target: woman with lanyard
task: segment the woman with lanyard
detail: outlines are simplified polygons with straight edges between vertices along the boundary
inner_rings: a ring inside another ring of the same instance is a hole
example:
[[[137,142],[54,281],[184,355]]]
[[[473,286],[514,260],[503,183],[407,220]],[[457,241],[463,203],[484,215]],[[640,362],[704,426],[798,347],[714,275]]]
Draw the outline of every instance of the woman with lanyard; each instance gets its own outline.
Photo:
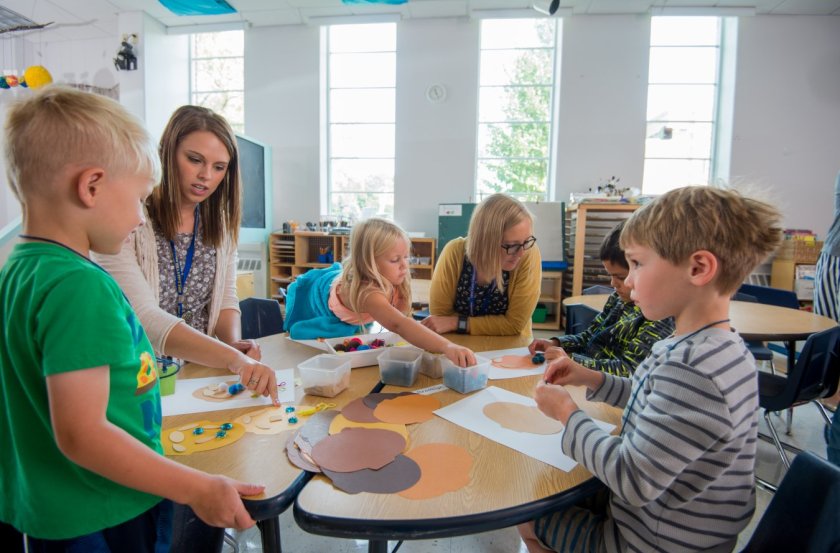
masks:
[[[159,150],[162,167],[162,181],[146,201],[147,223],[130,235],[120,254],[113,256],[96,256],[96,260],[118,281],[141,321],[158,355],[175,357],[212,367],[225,368],[238,375],[242,384],[254,392],[269,395],[277,403],[277,389],[274,371],[260,362],[260,349],[254,341],[241,339],[240,313],[235,283],[241,194],[238,151],[233,131],[223,117],[204,107],[183,106],[173,114],[162,135]],[[220,550],[224,531],[206,526],[186,508],[176,507],[172,550]]]
[[[521,202],[504,194],[495,194],[488,197],[476,207],[471,219],[467,237],[455,239],[446,244],[435,267],[430,289],[430,315],[421,323],[439,333],[455,332],[476,335],[517,335],[531,337],[531,317],[540,294],[541,276],[541,259],[533,232],[533,217]]]

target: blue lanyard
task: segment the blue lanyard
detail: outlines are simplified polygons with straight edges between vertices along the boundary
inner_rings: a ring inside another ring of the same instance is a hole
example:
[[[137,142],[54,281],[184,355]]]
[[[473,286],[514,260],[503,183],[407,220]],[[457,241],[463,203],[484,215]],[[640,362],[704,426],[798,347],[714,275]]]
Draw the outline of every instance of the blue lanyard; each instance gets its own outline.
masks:
[[[195,250],[195,242],[199,221],[199,210],[197,205],[194,214],[194,226],[192,238],[188,249],[184,265],[182,270],[179,258],[176,251],[174,241],[169,241],[174,264],[175,282],[178,299],[177,307],[178,309],[177,317],[182,317],[183,313],[183,298],[188,277],[192,266]]]
[[[475,303],[475,295],[476,279],[477,279],[475,266],[472,267],[471,284],[469,302],[469,310],[471,318],[472,317],[477,315],[474,311]],[[477,314],[482,315],[486,315],[490,298],[495,288],[495,279],[486,292],[482,302],[481,311]]]
[[[626,423],[629,417],[639,392],[642,388],[645,381],[651,373],[649,372],[640,378],[639,382],[628,405],[623,414],[621,430],[619,436],[623,435],[626,427]],[[668,351],[673,351],[674,348],[684,341],[695,336],[701,332],[716,325],[731,321],[727,318],[722,320],[712,322],[689,334],[681,338],[667,347]]]

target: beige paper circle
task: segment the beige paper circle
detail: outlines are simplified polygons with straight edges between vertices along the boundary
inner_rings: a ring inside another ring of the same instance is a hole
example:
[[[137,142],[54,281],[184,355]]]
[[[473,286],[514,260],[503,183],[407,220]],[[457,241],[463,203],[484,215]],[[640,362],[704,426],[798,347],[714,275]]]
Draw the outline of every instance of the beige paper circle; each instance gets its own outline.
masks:
[[[483,411],[485,415],[505,428],[515,431],[546,435],[559,433],[564,427],[563,423],[545,416],[537,407],[511,402],[494,402],[484,406]]]

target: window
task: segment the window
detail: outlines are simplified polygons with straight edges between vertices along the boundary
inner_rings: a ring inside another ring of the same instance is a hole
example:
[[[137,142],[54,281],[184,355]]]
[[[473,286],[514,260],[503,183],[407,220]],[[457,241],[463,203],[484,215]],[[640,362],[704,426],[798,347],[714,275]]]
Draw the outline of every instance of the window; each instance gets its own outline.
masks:
[[[643,190],[647,194],[659,194],[678,187],[694,184],[706,184],[710,181],[716,126],[720,56],[721,19],[717,17],[653,17],[651,23],[651,36]]]
[[[392,218],[394,211],[396,54],[396,23],[381,24],[359,24],[331,26],[327,28],[327,101],[328,141],[327,210],[331,216],[347,220],[379,215]]]
[[[554,67],[557,26],[556,19],[541,18],[537,19],[490,19],[481,21],[481,39],[477,143],[476,192],[478,201],[490,194],[502,192],[530,201],[547,200],[552,120],[552,92],[554,88]]]
[[[191,93],[191,102],[195,105],[206,107],[224,116],[236,132],[244,133],[244,31],[227,31],[223,32],[191,34],[190,39]]]

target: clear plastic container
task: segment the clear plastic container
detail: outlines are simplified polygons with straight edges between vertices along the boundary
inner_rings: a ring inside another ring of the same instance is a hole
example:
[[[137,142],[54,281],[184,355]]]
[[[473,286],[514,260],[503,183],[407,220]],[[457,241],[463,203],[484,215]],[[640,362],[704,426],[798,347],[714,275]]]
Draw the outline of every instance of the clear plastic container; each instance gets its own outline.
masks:
[[[300,363],[298,369],[304,393],[324,397],[333,397],[349,387],[351,365],[350,360],[337,355],[325,354],[320,354]]]
[[[443,367],[443,381],[444,385],[460,393],[465,394],[486,387],[488,379],[490,364],[490,360],[476,355],[477,364],[463,368],[459,367],[446,358],[441,356],[440,361]]]
[[[400,348],[388,348],[378,356],[378,360],[380,371],[380,380],[384,383],[389,385],[402,386],[408,387],[413,385],[416,378],[423,354],[422,350],[411,347],[402,347]]]
[[[377,364],[377,359],[387,348],[398,347],[403,347],[409,345],[406,341],[396,333],[388,332],[382,332],[382,333],[368,334],[334,338],[330,338],[323,340],[329,353],[336,354],[350,359],[351,364],[351,368],[371,366]],[[379,339],[385,342],[384,346],[380,348],[360,350],[349,352],[337,351],[334,346],[343,344],[345,340],[353,339],[355,338],[359,339],[363,345],[369,345],[373,340]]]
[[[420,365],[419,372],[431,378],[437,379],[443,377],[443,367],[441,361],[445,356],[441,354],[424,351],[423,354]]]

